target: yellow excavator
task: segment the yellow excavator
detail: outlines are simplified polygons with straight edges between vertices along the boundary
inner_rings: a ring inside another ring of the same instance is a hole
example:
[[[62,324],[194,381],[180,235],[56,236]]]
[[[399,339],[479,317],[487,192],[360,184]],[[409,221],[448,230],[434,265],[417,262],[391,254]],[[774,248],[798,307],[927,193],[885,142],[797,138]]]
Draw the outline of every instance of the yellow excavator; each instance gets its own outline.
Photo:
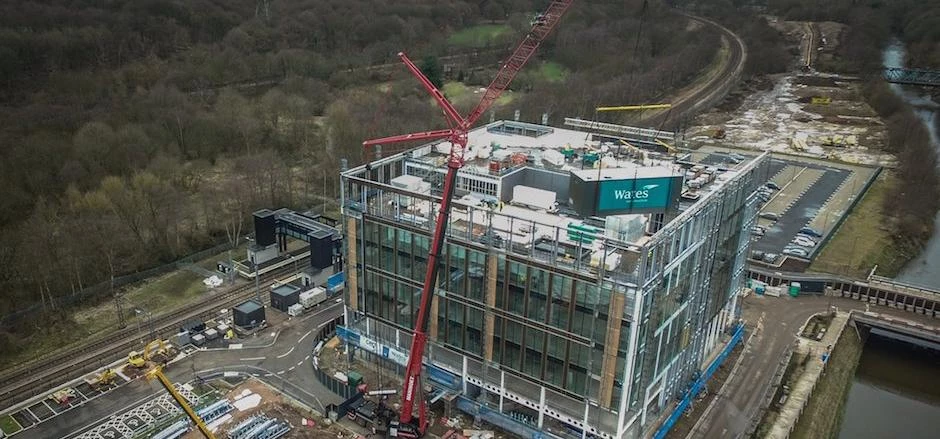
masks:
[[[197,427],[206,439],[215,439],[214,435],[203,420],[198,415],[195,410],[191,407],[185,397],[179,393],[171,381],[163,374],[161,366],[155,366],[145,373],[148,379],[157,379],[165,389],[170,394],[183,410],[189,418]]]
[[[136,351],[131,351],[128,356],[128,364],[136,368],[141,369],[145,368],[151,360],[159,356],[166,357],[169,353],[169,349],[165,340],[161,339],[151,341],[147,344],[142,352]]]

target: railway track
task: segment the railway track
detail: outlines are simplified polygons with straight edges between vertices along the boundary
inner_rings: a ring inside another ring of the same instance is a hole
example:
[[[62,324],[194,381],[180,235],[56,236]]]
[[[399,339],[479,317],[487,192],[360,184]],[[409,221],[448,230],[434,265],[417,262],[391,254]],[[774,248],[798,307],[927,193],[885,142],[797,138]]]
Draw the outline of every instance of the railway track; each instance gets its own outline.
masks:
[[[133,326],[112,332],[94,342],[59,351],[46,357],[23,364],[0,376],[0,410],[4,410],[20,402],[49,390],[60,384],[82,376],[125,355],[131,350],[138,347],[138,332]],[[231,306],[255,295],[255,284],[250,283],[222,293],[208,297],[195,304],[161,315],[153,317],[153,329],[157,337],[168,338],[177,333],[180,322],[192,319],[206,319],[218,316],[218,309]],[[292,272],[292,267],[286,266],[273,271],[262,277],[262,282],[267,283],[283,278],[285,274]],[[268,302],[267,296],[263,296],[263,301]]]
[[[714,72],[707,81],[672,99],[672,108],[667,112],[651,112],[649,116],[640,121],[647,126],[660,126],[668,130],[676,129],[682,120],[688,119],[710,107],[719,103],[741,77],[746,62],[747,48],[743,40],[736,34],[726,27],[712,20],[679,10],[676,13],[715,29],[729,44],[729,56],[722,68]]]

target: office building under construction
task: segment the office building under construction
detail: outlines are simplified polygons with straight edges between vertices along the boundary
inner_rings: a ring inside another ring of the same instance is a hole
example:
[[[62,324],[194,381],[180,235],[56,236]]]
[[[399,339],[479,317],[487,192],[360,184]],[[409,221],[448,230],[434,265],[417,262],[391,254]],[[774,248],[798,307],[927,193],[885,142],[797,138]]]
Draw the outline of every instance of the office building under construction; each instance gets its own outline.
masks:
[[[563,437],[581,437],[581,433],[607,438],[638,437],[658,423],[668,405],[686,390],[711,354],[721,347],[722,335],[737,319],[750,231],[758,205],[753,191],[766,180],[767,155],[712,168],[707,179],[669,155],[652,153],[590,133],[510,121],[498,121],[470,131],[465,165],[459,172],[455,199],[430,316],[427,383],[435,389],[430,398],[448,395],[460,408],[530,438],[540,431]],[[401,365],[405,363],[415,318],[449,145],[443,141],[381,158],[342,173],[344,249],[347,270],[346,325],[339,333],[352,346]],[[699,183],[691,196],[687,187],[692,177]]]

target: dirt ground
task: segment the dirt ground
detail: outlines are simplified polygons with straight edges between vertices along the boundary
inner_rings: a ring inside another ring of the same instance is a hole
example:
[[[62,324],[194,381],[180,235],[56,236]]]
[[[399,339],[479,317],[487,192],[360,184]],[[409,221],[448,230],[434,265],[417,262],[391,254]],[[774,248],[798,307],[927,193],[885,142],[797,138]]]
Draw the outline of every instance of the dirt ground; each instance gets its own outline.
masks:
[[[710,404],[718,395],[719,390],[727,379],[743,350],[743,343],[739,343],[713,375],[708,381],[706,392],[704,392],[693,402],[691,406],[676,423],[665,437],[672,439],[677,438],[685,438]]]
[[[791,72],[753,80],[741,85],[713,110],[697,117],[684,134],[688,147],[696,148],[707,145],[728,146],[786,153],[856,164],[894,166],[896,159],[883,151],[887,136],[886,128],[872,108],[865,102],[860,92],[861,83],[857,78],[819,72],[800,72],[795,66]],[[800,47],[808,27],[801,22],[772,21],[788,38],[795,61],[800,58]],[[840,24],[823,22],[814,24],[818,39],[826,38],[826,43],[819,52],[820,58],[836,49],[842,31]],[[718,129],[725,129],[725,139],[713,139],[712,134]]]

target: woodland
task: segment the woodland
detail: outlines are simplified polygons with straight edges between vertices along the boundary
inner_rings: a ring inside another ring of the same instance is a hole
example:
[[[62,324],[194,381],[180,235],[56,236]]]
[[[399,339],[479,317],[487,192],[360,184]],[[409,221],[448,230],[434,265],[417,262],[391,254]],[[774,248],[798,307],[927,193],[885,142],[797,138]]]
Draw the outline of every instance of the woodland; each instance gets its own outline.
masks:
[[[440,113],[395,57],[403,49],[452,95],[483,87],[547,1],[505,0],[36,0],[0,3],[0,179],[0,265],[0,349],[12,352],[26,344],[25,335],[50,326],[69,328],[69,307],[108,300],[117,290],[89,296],[80,292],[116,277],[162,265],[199,250],[226,243],[237,246],[250,231],[250,214],[258,208],[283,207],[335,211],[340,160],[356,165],[364,159],[361,143],[366,138],[443,126]],[[599,104],[652,101],[689,82],[712,63],[719,46],[717,34],[702,26],[694,26],[663,2],[638,0],[594,0],[577,2],[511,89],[512,99],[496,105],[494,117],[509,118],[519,109],[523,120],[538,121],[545,112],[555,124],[565,116],[584,116]],[[457,104],[464,111],[474,104],[472,93]],[[453,56],[464,56],[465,62],[447,62]]]

